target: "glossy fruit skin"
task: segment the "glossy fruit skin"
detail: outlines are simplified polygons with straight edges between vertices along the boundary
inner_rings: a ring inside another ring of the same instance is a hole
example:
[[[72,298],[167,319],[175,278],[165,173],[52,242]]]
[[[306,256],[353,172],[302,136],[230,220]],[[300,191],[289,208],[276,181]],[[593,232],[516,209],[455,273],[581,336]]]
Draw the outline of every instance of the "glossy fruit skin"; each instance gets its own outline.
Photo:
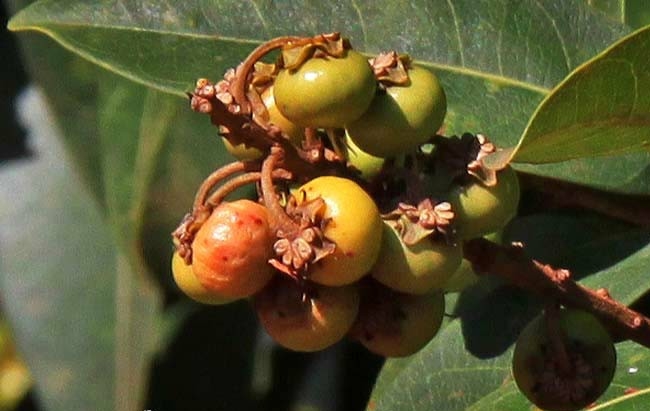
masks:
[[[268,111],[269,118],[269,122],[280,128],[287,136],[291,142],[299,147],[304,136],[305,128],[292,122],[284,116],[275,103],[274,92],[273,93],[274,88],[272,85],[262,93],[261,97]]]
[[[267,210],[264,206],[249,200],[239,200],[232,202],[225,202],[216,207],[208,219],[201,227],[197,233],[192,244],[193,257],[192,264],[195,274],[201,285],[209,291],[228,298],[245,298],[260,290],[271,278],[274,272],[268,261],[272,256],[272,245],[275,238],[269,226]]]
[[[367,153],[362,150],[346,135],[345,142],[346,148],[347,146],[348,165],[360,172],[362,178],[369,181],[379,174],[383,167],[386,160],[381,157],[377,157]]]
[[[261,158],[263,154],[259,149],[252,147],[247,147],[243,144],[234,145],[229,142],[227,138],[221,137],[222,141],[227,151],[235,158],[241,161],[246,161],[255,160]]]
[[[609,386],[613,378],[616,367],[616,351],[610,335],[597,319],[590,312],[574,309],[566,309],[559,312],[559,325],[566,337],[565,345],[570,358],[578,354],[593,371],[588,379],[591,385],[587,387],[579,383],[579,389],[585,390],[583,398],[558,398],[544,390],[543,385],[539,383],[541,376],[548,372],[548,359],[552,354],[552,346],[548,336],[546,318],[541,315],[532,320],[521,333],[516,343],[513,355],[512,372],[516,383],[521,392],[532,402],[544,410],[561,411],[572,411],[581,409],[595,401]],[[562,378],[553,380],[553,387],[563,382]],[[569,385],[568,391],[575,395],[576,389]]]
[[[448,245],[443,241],[435,241],[429,236],[410,246],[403,243],[397,231],[393,228],[393,224],[385,221],[380,254],[371,272],[372,277],[381,283],[394,290],[406,293],[417,294],[426,294],[436,289],[441,289],[460,266],[462,258],[462,247]]]
[[[182,292],[192,299],[202,304],[217,305],[222,305],[234,301],[232,298],[227,298],[209,290],[202,286],[196,277],[191,265],[187,265],[177,252],[174,252],[172,259],[172,273],[176,284]]]
[[[308,289],[313,298],[303,301],[303,291],[294,280],[279,275],[271,281],[262,291],[253,297],[253,305],[261,324],[272,338],[279,344],[286,348],[296,351],[310,352],[322,350],[338,342],[346,335],[356,318],[359,306],[359,294],[354,284],[340,287],[329,287],[310,283]]]
[[[295,70],[284,69],[279,72],[274,83],[274,96],[278,108],[283,115],[292,122],[304,127],[342,127],[349,122],[357,119],[364,113],[370,104],[376,92],[376,80],[373,72],[366,58],[362,55],[352,50],[347,50],[346,55],[340,58],[329,57],[325,58],[314,57],[308,60]]]
[[[462,187],[457,187],[449,193],[448,198],[455,213],[455,223],[456,234],[459,239],[467,239],[476,238],[500,230],[516,215],[519,202],[520,190],[517,174],[509,166],[497,173],[497,184],[491,187],[487,187],[478,182]]]
[[[379,255],[383,225],[378,209],[372,198],[356,183],[348,179],[332,176],[322,176],[314,179],[303,185],[297,192],[298,201],[309,201],[321,197],[327,205],[322,217],[328,221],[323,231],[325,237],[336,244],[336,251],[310,266],[307,276],[313,281],[320,284],[331,286],[338,286],[353,283],[369,272]]]
[[[410,83],[405,86],[391,86],[387,88],[385,93],[377,95],[366,112],[358,119],[346,125],[347,133],[360,148],[369,154],[380,157],[387,157],[410,151],[425,142],[436,133],[443,123],[446,112],[446,95],[436,76],[426,69],[415,67],[409,70]]]
[[[269,123],[274,124],[282,130],[293,144],[299,147],[301,143],[304,133],[304,128],[293,123],[285,117],[278,109],[275,103],[273,92],[273,87],[271,86],[264,91],[261,96],[262,100],[268,111],[269,119]],[[252,147],[247,147],[243,144],[236,145],[232,145],[226,138],[222,138],[225,147],[230,154],[239,160],[246,161],[259,159],[264,154],[259,150]]]
[[[424,347],[439,331],[444,317],[445,300],[442,291],[423,295],[417,295],[400,293],[378,284],[362,290],[359,313],[349,336],[357,340],[371,352],[386,357],[404,357],[414,354]]]

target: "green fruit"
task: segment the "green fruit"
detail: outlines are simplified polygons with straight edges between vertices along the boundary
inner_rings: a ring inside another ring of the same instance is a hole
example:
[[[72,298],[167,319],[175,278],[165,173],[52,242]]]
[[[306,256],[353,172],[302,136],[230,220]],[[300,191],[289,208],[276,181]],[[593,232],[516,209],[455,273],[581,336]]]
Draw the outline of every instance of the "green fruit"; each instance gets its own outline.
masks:
[[[268,116],[269,123],[279,127],[294,145],[300,147],[304,132],[304,128],[296,125],[283,116],[275,104],[273,93],[273,87],[269,87],[261,95],[262,100],[268,111]],[[222,138],[225,147],[232,156],[242,161],[255,160],[263,156],[263,152],[253,147],[247,147],[243,144],[236,145],[232,145],[226,138]]]
[[[358,119],[346,125],[346,130],[353,141],[364,151],[374,156],[383,157],[393,156],[399,153],[407,152],[426,142],[430,136],[434,135],[442,125],[446,112],[446,96],[436,76],[426,69],[415,67],[408,71],[410,82],[405,86],[396,85],[387,88],[385,93],[377,95],[366,112]]]
[[[435,289],[441,289],[462,263],[462,247],[448,245],[443,241],[435,241],[429,236],[410,246],[405,244],[401,239],[398,233],[389,222],[384,222],[384,232],[382,238],[382,247],[378,258],[370,274],[379,282],[397,291],[415,294],[426,294]]]
[[[479,276],[473,269],[471,263],[463,258],[459,267],[448,280],[445,284],[443,288],[445,292],[460,292],[479,281]],[[483,237],[486,239],[501,244],[501,240],[502,232],[491,233]]]
[[[253,147],[247,147],[243,144],[234,145],[229,142],[226,138],[222,137],[222,140],[226,149],[232,156],[241,161],[246,161],[259,159],[264,154],[259,150]]]
[[[379,174],[384,165],[385,159],[380,157],[373,156],[363,151],[347,136],[346,137],[345,142],[347,149],[348,164],[360,172],[362,177],[367,180],[370,180]]]
[[[448,196],[448,201],[452,204],[452,208],[455,214],[455,224],[456,234],[459,239],[465,239],[476,238],[502,229],[516,214],[519,202],[520,189],[516,173],[509,166],[497,173],[498,183],[494,186],[488,187],[479,182],[473,183],[468,186],[461,186],[454,188]]]
[[[589,312],[573,309],[559,310],[558,324],[568,359],[568,371],[563,372],[558,364],[561,359],[557,354],[549,336],[547,318],[543,315],[538,316],[522,331],[515,345],[512,367],[513,376],[518,387],[529,400],[542,409],[553,411],[572,411],[581,409],[595,401],[609,386],[613,378],[616,366],[616,351],[610,335],[597,319]]]
[[[344,57],[338,58],[330,57],[324,58],[316,57],[308,60],[294,70],[281,70],[275,80],[273,94],[278,108],[283,115],[292,122],[304,127],[342,127],[349,122],[357,119],[365,112],[374,97],[376,89],[376,80],[373,72],[367,60],[363,55],[348,49]]]

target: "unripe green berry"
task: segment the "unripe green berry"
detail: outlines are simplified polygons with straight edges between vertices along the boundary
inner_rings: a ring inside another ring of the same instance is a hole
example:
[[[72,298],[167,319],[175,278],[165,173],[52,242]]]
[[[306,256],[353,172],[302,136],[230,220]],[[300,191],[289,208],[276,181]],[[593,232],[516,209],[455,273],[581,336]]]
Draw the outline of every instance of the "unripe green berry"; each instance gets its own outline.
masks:
[[[509,166],[497,173],[497,184],[490,187],[484,185],[478,181],[467,186],[460,186],[455,188],[449,193],[448,200],[452,205],[455,215],[455,224],[456,234],[459,239],[467,239],[476,238],[502,229],[516,214],[519,202],[520,189],[516,173]]]
[[[387,157],[410,151],[427,141],[429,137],[434,136],[442,124],[446,113],[446,96],[436,76],[426,69],[415,67],[408,71],[410,81],[406,86],[398,85],[387,87],[386,92],[377,95],[366,112],[358,119],[346,125],[347,132],[356,145],[369,154],[380,157]]]
[[[301,64],[297,69],[285,69],[280,71],[275,80],[273,92],[278,109],[292,122],[304,127],[340,128],[349,122],[357,119],[366,111],[375,94],[376,88],[376,79],[367,59],[362,55],[352,50],[347,50],[345,56],[339,58],[331,57],[313,57]]]
[[[413,245],[407,245],[403,242],[395,228],[388,222],[384,222],[384,232],[382,238],[382,247],[378,259],[371,271],[371,275],[379,282],[397,291],[414,294],[426,294],[435,289],[442,289],[448,280],[459,267],[462,259],[462,250],[460,246],[451,246],[442,241],[436,241],[430,236],[426,237]]]
[[[383,167],[385,162],[385,159],[381,157],[377,157],[363,151],[346,135],[345,143],[347,148],[348,164],[360,172],[362,177],[367,180],[370,180],[379,174]]]

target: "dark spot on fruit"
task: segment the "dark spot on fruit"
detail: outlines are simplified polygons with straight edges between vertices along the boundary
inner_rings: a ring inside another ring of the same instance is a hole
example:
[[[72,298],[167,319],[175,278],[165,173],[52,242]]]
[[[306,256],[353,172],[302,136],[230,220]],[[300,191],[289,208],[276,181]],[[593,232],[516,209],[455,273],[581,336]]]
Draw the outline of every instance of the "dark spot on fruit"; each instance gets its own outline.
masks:
[[[348,257],[352,258],[353,256],[354,258],[355,253],[351,251],[347,251],[346,253],[345,251],[345,256]]]
[[[257,217],[253,217],[253,219],[252,220],[255,225],[261,225],[263,224],[263,220],[262,219]]]
[[[285,312],[281,310],[278,310],[277,313],[278,317],[281,318],[286,318],[287,316]]]
[[[228,256],[224,255],[222,255],[221,258],[222,261],[225,262],[229,261],[229,260]]]

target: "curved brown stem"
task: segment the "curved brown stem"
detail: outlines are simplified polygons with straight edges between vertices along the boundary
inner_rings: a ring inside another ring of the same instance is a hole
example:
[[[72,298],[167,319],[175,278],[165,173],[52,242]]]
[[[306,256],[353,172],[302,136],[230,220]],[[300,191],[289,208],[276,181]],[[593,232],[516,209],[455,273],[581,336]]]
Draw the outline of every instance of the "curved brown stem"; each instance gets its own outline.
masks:
[[[249,104],[246,95],[246,85],[248,76],[256,63],[265,55],[272,51],[281,47],[289,42],[302,40],[304,38],[292,36],[283,36],[271,40],[262,44],[252,51],[244,61],[237,67],[235,79],[232,84],[231,93],[237,103],[241,106],[242,112],[246,113],[250,112]]]
[[[548,299],[555,300],[565,306],[579,308],[590,312],[598,317],[614,336],[634,341],[650,349],[650,319],[615,300],[604,290],[592,290],[581,285],[572,280],[570,270],[562,269],[555,269],[526,256],[520,246],[502,246],[482,238],[477,238],[465,242],[463,249],[464,253],[464,258],[471,262],[476,272],[499,276],[518,287]]]
[[[285,235],[298,230],[298,224],[289,217],[280,203],[272,180],[273,172],[276,164],[283,155],[281,147],[272,147],[269,155],[264,161],[262,165],[261,176],[261,187],[263,200],[269,212],[271,226],[275,232],[281,231]]]
[[[206,205],[213,208],[219,204],[231,193],[235,190],[248,184],[254,183],[261,180],[262,172],[248,172],[232,179],[226,182],[209,196],[205,202]],[[272,179],[291,179],[292,177],[291,173],[283,169],[277,169],[272,171]]]
[[[210,191],[220,182],[226,178],[236,173],[245,171],[246,167],[245,163],[241,161],[237,161],[226,165],[216,170],[207,177],[201,184],[197,191],[193,205],[193,209],[198,209],[202,207]]]

